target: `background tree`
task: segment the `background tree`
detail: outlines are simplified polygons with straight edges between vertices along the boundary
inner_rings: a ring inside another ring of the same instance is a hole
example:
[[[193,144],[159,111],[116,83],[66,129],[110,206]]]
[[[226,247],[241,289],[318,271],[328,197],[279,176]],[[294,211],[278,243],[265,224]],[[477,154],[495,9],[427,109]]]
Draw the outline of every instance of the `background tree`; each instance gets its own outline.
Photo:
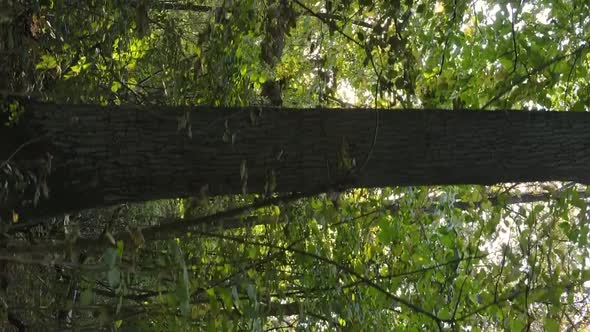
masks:
[[[4,190],[5,202],[4,209],[31,216],[40,216],[114,204],[203,194],[212,195],[257,193],[265,195],[294,192],[309,194],[353,188],[369,188],[402,185],[420,185],[570,180],[588,183],[590,151],[586,145],[590,118],[584,113],[530,112],[504,111],[499,112],[453,111],[407,111],[329,110],[267,109],[256,107],[237,109],[213,109],[202,107],[195,109],[97,107],[27,103],[18,125],[0,133],[5,154],[18,149],[9,162],[17,168],[10,171],[31,175],[28,187],[15,180]],[[25,137],[19,145],[18,136]]]

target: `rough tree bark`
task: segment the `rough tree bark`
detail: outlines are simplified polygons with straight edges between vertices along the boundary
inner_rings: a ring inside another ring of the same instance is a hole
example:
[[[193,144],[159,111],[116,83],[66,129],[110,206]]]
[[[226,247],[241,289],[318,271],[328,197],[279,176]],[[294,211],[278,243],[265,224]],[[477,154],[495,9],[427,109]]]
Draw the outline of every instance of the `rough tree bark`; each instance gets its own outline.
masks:
[[[40,197],[36,207],[22,205],[22,197],[10,199],[5,194],[0,206],[4,211],[13,210],[25,215],[38,216],[118,203],[197,195],[206,190],[212,195],[252,192],[315,192],[332,189],[410,185],[457,184],[490,184],[504,182],[570,180],[590,183],[590,114],[581,113],[508,111],[375,110],[297,109],[263,109],[259,108],[219,109],[204,107],[189,108],[73,105],[60,105],[29,102],[24,104],[26,111],[14,128],[0,128],[0,160],[4,160],[21,147],[8,162],[23,172],[29,170],[47,181],[50,197]],[[32,160],[50,160],[51,174],[39,174],[40,164]]]

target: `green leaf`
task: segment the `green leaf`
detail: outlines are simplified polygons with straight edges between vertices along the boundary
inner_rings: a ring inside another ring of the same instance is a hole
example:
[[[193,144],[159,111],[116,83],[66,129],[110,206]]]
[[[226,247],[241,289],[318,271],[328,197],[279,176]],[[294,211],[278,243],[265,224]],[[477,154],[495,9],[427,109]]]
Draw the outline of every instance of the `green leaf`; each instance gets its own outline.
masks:
[[[380,225],[380,230],[377,236],[380,242],[384,244],[390,244],[396,237],[396,233],[394,228],[389,224],[384,223]]]
[[[113,81],[111,87],[111,91],[115,93],[122,87],[122,84],[121,83],[117,81]]]
[[[514,319],[510,320],[510,331],[516,332],[520,332],[526,329],[526,322],[524,318],[520,318],[518,319]]]
[[[223,303],[226,309],[230,309],[232,308],[234,303],[232,295],[232,291],[228,288],[221,288],[217,290],[217,292]]]
[[[454,242],[454,237],[450,234],[445,234],[440,237],[441,242],[445,247],[449,248],[453,248],[455,247]]]
[[[238,309],[240,306],[239,294],[236,286],[234,285],[233,287],[232,285],[231,292],[234,304]]]
[[[584,112],[585,110],[585,105],[584,101],[580,100],[579,100],[571,107],[571,111],[576,112]]]
[[[249,246],[247,250],[248,256],[248,258],[254,259],[258,257],[259,254],[258,247],[254,246]]]
[[[558,224],[558,226],[565,234],[569,234],[571,227],[570,223],[566,222],[562,222]]]
[[[580,228],[580,232],[578,242],[579,247],[583,247],[587,246],[588,243],[589,229],[590,228],[588,224],[586,224]]]
[[[36,65],[36,69],[53,69],[57,67],[57,62],[56,58],[51,55],[45,54],[41,56],[41,61]]]
[[[108,247],[103,254],[103,258],[105,263],[109,270],[113,269],[117,263],[118,259],[118,254],[117,250],[111,247]]]
[[[357,39],[361,42],[363,42],[365,40],[365,36],[363,32],[362,31],[358,31],[357,34]]]
[[[560,330],[560,325],[558,321],[554,319],[550,318],[546,318],[544,322],[544,327],[546,332],[559,332]]]
[[[443,320],[451,319],[452,315],[449,309],[445,307],[440,310],[439,311],[437,317]]]
[[[117,248],[116,252],[118,257],[122,257],[123,253],[124,245],[124,241],[120,240],[118,240],[117,243]]]
[[[180,302],[179,308],[182,316],[184,317],[188,317],[190,315],[191,309],[190,301],[188,299]]]
[[[252,302],[256,302],[256,286],[252,284],[247,284],[246,287],[247,294],[249,298]]]
[[[110,269],[107,273],[107,278],[108,284],[112,287],[116,287],[120,284],[121,274],[120,270],[117,268],[112,268],[114,269]]]

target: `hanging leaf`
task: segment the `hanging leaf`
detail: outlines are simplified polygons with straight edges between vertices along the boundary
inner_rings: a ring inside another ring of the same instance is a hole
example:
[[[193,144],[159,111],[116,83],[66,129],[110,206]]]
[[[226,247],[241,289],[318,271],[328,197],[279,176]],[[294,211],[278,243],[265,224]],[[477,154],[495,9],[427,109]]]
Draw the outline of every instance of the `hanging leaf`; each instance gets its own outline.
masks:
[[[114,267],[107,272],[107,280],[110,287],[115,287],[119,286],[121,278],[121,273],[119,269],[120,268]]]
[[[180,284],[178,288],[179,302],[179,306],[181,313],[184,317],[188,317],[191,311],[190,294],[188,272],[185,265],[182,271],[182,276],[180,279]]]
[[[80,303],[83,305],[89,305],[93,303],[94,301],[94,294],[92,289],[90,288],[86,288],[81,292],[80,299]]]
[[[240,178],[242,182],[245,180],[247,180],[248,175],[247,174],[247,162],[246,160],[242,160],[240,168]]]
[[[255,110],[250,110],[249,114],[250,120],[251,125],[255,126],[258,125],[258,116]]]
[[[559,332],[561,329],[559,322],[557,320],[550,318],[546,318],[544,322],[544,327],[546,332]]]

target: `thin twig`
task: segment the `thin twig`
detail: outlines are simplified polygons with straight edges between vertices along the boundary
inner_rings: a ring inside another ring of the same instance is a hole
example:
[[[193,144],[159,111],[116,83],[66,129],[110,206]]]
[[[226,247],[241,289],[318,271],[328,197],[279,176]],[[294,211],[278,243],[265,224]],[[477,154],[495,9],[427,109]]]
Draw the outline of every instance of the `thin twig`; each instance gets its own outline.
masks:
[[[0,168],[2,168],[7,165],[14,156],[21,150],[26,147],[43,139],[47,137],[44,134],[43,136],[37,137],[23,143],[4,161],[0,164]]]
[[[513,83],[501,90],[498,94],[493,97],[480,108],[485,109],[497,101],[513,89],[513,88],[522,83],[526,80],[531,76],[539,73],[544,70],[550,66],[571,56],[579,54],[586,50],[590,44],[584,44],[576,49],[572,52],[567,54],[560,55],[553,58],[526,75],[523,75],[515,79]]]
[[[518,16],[517,10],[515,7],[512,11],[511,24],[511,30],[513,46],[514,56],[512,73],[516,72],[518,60],[518,48],[516,38],[515,22]]]
[[[237,242],[250,245],[262,246],[270,248],[278,249],[304,256],[310,257],[334,266],[339,269],[355,277],[374,289],[382,293],[391,299],[401,304],[415,312],[423,315],[431,319],[436,323],[440,330],[442,330],[442,320],[437,316],[417,305],[403,298],[397,296],[388,291],[384,288],[368,278],[357,272],[353,269],[340,263],[326,257],[302,250],[294,248],[288,248],[268,243],[263,243],[254,241],[250,241],[242,238],[222,234],[196,231],[192,233],[204,236],[218,238]]]
[[[293,0],[293,2],[297,4],[299,6],[311,16],[318,18],[321,22],[330,26],[332,26],[331,22],[327,20],[324,16],[316,13],[311,9],[302,3],[298,0]],[[347,39],[355,44],[360,47],[365,48],[361,43],[340,29],[335,28],[335,32],[336,31]]]

